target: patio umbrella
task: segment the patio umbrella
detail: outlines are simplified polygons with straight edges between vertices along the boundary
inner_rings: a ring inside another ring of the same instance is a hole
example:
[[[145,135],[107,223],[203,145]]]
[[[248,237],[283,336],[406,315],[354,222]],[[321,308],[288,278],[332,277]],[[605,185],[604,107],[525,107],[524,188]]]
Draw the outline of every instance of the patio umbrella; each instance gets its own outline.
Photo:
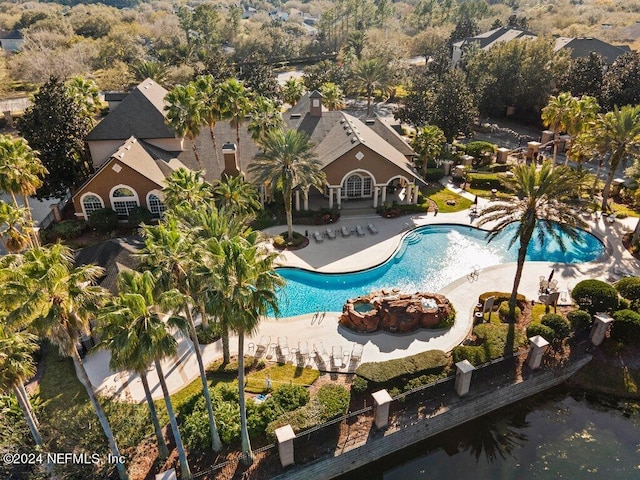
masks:
[[[474,204],[477,208],[478,202],[478,196],[476,195],[474,199]]]
[[[552,269],[550,274],[548,278],[548,282],[552,282],[551,281],[554,275],[555,269]]]

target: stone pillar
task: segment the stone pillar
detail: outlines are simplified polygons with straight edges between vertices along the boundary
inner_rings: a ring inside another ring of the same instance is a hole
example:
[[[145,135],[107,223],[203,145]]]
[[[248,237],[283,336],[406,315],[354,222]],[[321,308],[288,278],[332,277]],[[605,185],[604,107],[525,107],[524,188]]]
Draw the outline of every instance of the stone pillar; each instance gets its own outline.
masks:
[[[278,449],[281,465],[284,467],[294,464],[294,445],[293,441],[295,438],[295,433],[290,425],[286,425],[275,430],[275,434],[277,438]]]
[[[471,363],[464,359],[463,361],[456,363],[457,370],[455,384],[455,389],[457,394],[462,397],[462,396],[466,395],[469,391],[472,374],[475,368]]]
[[[303,200],[304,206],[304,210],[307,211],[309,210],[309,191],[308,187],[305,191]]]
[[[414,185],[414,190],[413,203],[416,204],[418,203],[419,191],[419,185],[417,184]]]
[[[387,391],[383,389],[373,393],[372,395],[374,402],[374,420],[375,424],[378,429],[386,428],[388,424],[389,410],[389,406],[392,401],[391,397]]]
[[[380,187],[376,186],[374,188],[374,194],[373,207],[376,208],[378,207],[378,200],[379,188]]]
[[[384,204],[386,200],[387,187],[385,184],[382,188],[382,195],[381,202]]]
[[[300,211],[300,192],[299,190],[295,190],[295,207],[296,211]]]
[[[330,209],[333,208],[333,200],[334,194],[333,187],[329,187],[329,207]]]
[[[337,204],[339,210],[341,207],[341,187],[337,187]]]
[[[412,193],[412,186],[411,184],[407,184],[405,187],[405,197],[404,202],[405,204],[409,204],[411,203]]]
[[[591,341],[594,346],[599,346],[603,341],[610,327],[610,325],[614,319],[605,313],[599,313],[594,316],[594,324],[591,330],[589,337]]]
[[[54,216],[55,222],[59,222],[62,221],[62,216],[60,211],[59,204],[54,204],[50,206]]]
[[[530,349],[528,359],[528,365],[532,370],[536,370],[540,367],[542,359],[549,345],[549,342],[539,335],[537,335],[529,338],[530,344]]]

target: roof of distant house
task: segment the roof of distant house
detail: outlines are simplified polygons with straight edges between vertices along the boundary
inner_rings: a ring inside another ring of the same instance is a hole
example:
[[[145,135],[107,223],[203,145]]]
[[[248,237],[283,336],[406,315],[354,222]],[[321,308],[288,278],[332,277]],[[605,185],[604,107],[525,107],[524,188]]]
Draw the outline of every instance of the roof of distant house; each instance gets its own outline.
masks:
[[[517,39],[532,39],[537,38],[536,34],[526,30],[507,27],[501,27],[496,29],[488,31],[472,37],[468,37],[462,40],[456,41],[453,45],[457,47],[461,47],[465,45],[474,44],[483,49],[489,49],[499,42],[509,41]]]
[[[162,87],[152,80],[147,78],[133,89],[122,101],[117,108],[110,112],[86,137],[87,141],[102,140],[125,140],[132,136],[145,139],[164,138],[175,138],[175,131],[165,123],[164,98],[168,92]]]
[[[22,39],[23,37],[20,31],[18,30],[4,30],[0,29],[0,39]]]
[[[619,46],[613,45],[596,38],[588,37],[576,38],[560,37],[555,40],[554,52],[565,48],[570,49],[572,58],[588,57],[591,52],[595,52],[601,55],[606,63],[610,65],[622,54],[630,51],[630,47],[625,45]]]

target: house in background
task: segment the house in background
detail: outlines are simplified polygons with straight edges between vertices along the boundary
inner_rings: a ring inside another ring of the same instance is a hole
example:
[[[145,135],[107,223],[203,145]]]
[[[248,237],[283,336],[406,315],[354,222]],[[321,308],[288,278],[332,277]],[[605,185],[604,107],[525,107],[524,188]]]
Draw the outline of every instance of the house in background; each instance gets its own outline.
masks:
[[[606,65],[611,65],[619,56],[631,50],[628,45],[616,46],[592,37],[571,38],[565,37],[558,37],[555,41],[554,51],[559,51],[564,49],[568,49],[572,59],[588,57],[591,52],[599,53],[603,58]]]
[[[471,36],[453,43],[452,58],[452,67],[460,67],[465,50],[473,47],[485,50],[489,49],[501,42],[506,42],[518,39],[533,39],[538,38],[536,34],[525,30],[508,27],[500,27],[472,37]]]
[[[124,221],[134,207],[146,207],[154,216],[159,217],[164,210],[162,190],[166,178],[177,169],[204,170],[204,178],[211,183],[219,181],[223,175],[241,175],[251,182],[248,166],[260,151],[244,124],[240,125],[238,142],[235,129],[226,121],[217,121],[215,129],[215,147],[207,128],[194,140],[200,162],[196,158],[190,141],[176,135],[174,130],[165,123],[164,100],[167,91],[148,78],[135,88],[85,137],[96,173],[76,191],[73,197],[76,217],[87,219],[94,210],[111,207]],[[412,162],[415,153],[398,133],[385,121],[375,118],[363,121],[344,112],[330,111],[323,107],[321,94],[314,90],[283,115],[287,127],[303,131],[310,137],[328,180],[321,190],[306,191],[296,188],[295,209],[309,209],[309,201],[314,208],[343,206],[343,201],[361,200],[360,205],[375,207],[386,201],[417,203],[419,186],[424,183],[414,170]],[[267,187],[259,185],[262,202],[270,200]]]
[[[24,40],[22,34],[17,30],[13,30],[9,31],[0,29],[0,48],[6,51],[13,52],[19,51],[22,47]]]

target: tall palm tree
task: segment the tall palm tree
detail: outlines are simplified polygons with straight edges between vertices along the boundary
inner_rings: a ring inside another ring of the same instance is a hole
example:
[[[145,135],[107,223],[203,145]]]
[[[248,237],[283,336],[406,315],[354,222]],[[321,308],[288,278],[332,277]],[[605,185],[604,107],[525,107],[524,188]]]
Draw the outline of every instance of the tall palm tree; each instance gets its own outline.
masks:
[[[182,296],[182,308],[187,319],[186,332],[192,343],[198,365],[208,414],[213,451],[221,450],[221,442],[216,425],[203,361],[192,312],[192,307],[203,302],[200,289],[195,287],[203,284],[195,279],[195,270],[199,262],[200,250],[195,242],[187,236],[175,218],[170,213],[162,223],[156,226],[143,226],[143,235],[145,242],[145,248],[143,254],[143,260],[156,279],[156,285],[157,293],[175,288]]]
[[[163,190],[166,206],[171,209],[186,204],[196,207],[207,203],[211,201],[213,197],[213,193],[212,186],[204,179],[202,171],[195,171],[180,168],[166,178]]]
[[[627,155],[638,152],[638,145],[640,141],[640,105],[632,106],[628,105],[621,108],[615,107],[613,111],[598,115],[590,130],[590,135],[581,135],[579,139],[582,148],[590,148],[602,156],[608,157],[609,170],[602,194],[602,203],[601,207],[603,211],[607,210],[611,184],[621,160]]]
[[[24,415],[27,424],[36,445],[42,448],[43,442],[38,428],[39,424],[31,406],[28,394],[24,386],[24,382],[33,376],[36,370],[32,355],[37,350],[36,337],[25,331],[12,332],[0,327],[0,392],[6,393],[13,390]]]
[[[238,335],[238,382],[241,419],[241,429],[242,459],[245,464],[251,464],[253,459],[247,425],[244,385],[244,335],[256,332],[260,318],[270,311],[276,315],[278,311],[276,288],[285,283],[274,270],[274,263],[277,255],[266,251],[261,245],[257,232],[247,228],[244,234],[232,237],[212,238],[207,242],[207,252],[214,257],[212,263],[218,277],[227,280],[220,284],[216,305],[220,315],[225,317],[230,326]]]
[[[600,108],[596,98],[586,95],[584,95],[574,102],[573,110],[570,116],[570,120],[567,126],[567,132],[571,135],[574,140],[580,135],[584,133],[589,133],[589,129],[597,117]],[[570,154],[573,158],[573,148],[567,152],[565,166],[567,166]],[[581,156],[579,151],[575,158],[580,162]]]
[[[352,88],[365,94],[367,98],[367,116],[371,116],[371,102],[375,91],[380,89],[383,93],[388,91],[392,82],[392,75],[388,64],[382,60],[375,57],[370,59],[361,59],[356,64],[350,75],[350,81]]]
[[[283,101],[293,106],[300,100],[304,94],[305,89],[304,84],[300,79],[294,78],[292,77],[287,80],[284,85],[281,89],[281,96]]]
[[[84,387],[96,413],[113,455],[119,457],[120,453],[106,415],[94,391],[77,349],[81,333],[89,333],[89,318],[99,307],[106,297],[106,291],[95,285],[96,280],[102,276],[103,269],[93,265],[73,267],[74,259],[70,249],[60,244],[56,244],[50,247],[30,249],[18,259],[19,267],[15,271],[14,277],[5,284],[4,295],[14,302],[19,302],[19,306],[9,313],[7,317],[9,323],[16,323],[34,329],[40,337],[46,338],[59,348],[61,355],[71,357],[79,380]],[[124,465],[118,461],[117,466],[119,476],[122,480],[129,479]]]
[[[155,280],[150,272],[139,273],[132,271],[122,271],[118,279],[118,287],[119,295],[111,300],[98,317],[102,340],[97,347],[108,349],[111,355],[109,366],[114,372],[123,369],[137,373],[141,380],[157,440],[160,459],[166,459],[169,455],[149,386],[147,375],[148,369],[156,358],[166,358],[176,353],[175,341],[167,329],[155,306],[153,295]],[[181,464],[186,463],[183,446],[179,440],[179,432],[174,431]],[[171,421],[172,429],[175,422]],[[171,400],[165,397],[165,402]]]
[[[575,112],[577,99],[572,96],[570,92],[563,92],[555,96],[550,97],[548,104],[542,110],[542,118],[544,126],[552,129],[554,133],[553,165],[555,165],[557,156],[558,142],[559,134],[563,131],[567,131],[572,122],[574,112]]]
[[[327,82],[321,86],[320,91],[323,98],[322,102],[330,111],[339,110],[345,107],[344,93],[341,88],[332,82]]]
[[[254,215],[261,207],[257,190],[254,184],[248,182],[238,175],[237,177],[225,177],[213,186],[214,202],[218,208],[246,218]]]
[[[223,118],[229,120],[231,125],[236,130],[236,140],[239,151],[240,149],[240,141],[239,128],[241,123],[245,121],[245,118],[249,112],[251,107],[251,102],[249,96],[249,92],[245,87],[242,82],[232,78],[227,80],[220,85],[220,97],[219,97],[221,112]]]
[[[249,167],[249,171],[255,174],[255,184],[269,184],[272,189],[282,191],[284,198],[288,229],[288,239],[293,240],[292,213],[292,201],[293,189],[299,185],[323,187],[326,178],[322,168],[322,164],[317,160],[313,145],[306,134],[293,129],[285,131],[279,129],[268,133],[261,143],[263,150]]]
[[[270,131],[278,128],[282,128],[284,122],[280,113],[274,102],[267,98],[259,96],[253,102],[249,112],[249,120],[247,128],[253,140],[258,142]]]
[[[193,84],[189,84],[184,86],[180,85],[176,86],[166,95],[165,100],[166,104],[164,108],[167,113],[166,117],[166,121],[171,127],[175,129],[177,135],[188,138],[191,143],[192,149],[200,170],[203,168],[196,142],[203,121],[201,109],[197,90]]]
[[[82,108],[83,112],[91,121],[93,126],[95,123],[94,117],[99,113],[102,106],[102,101],[100,97],[100,91],[96,83],[92,80],[88,80],[81,76],[77,76],[68,80],[66,84],[69,93]]]
[[[0,200],[0,242],[7,252],[14,253],[20,253],[28,246],[31,240],[27,234],[23,233],[25,229],[29,229],[29,223],[26,219],[28,214],[26,208],[21,207],[17,207]]]
[[[496,223],[488,234],[488,241],[492,240],[512,224],[517,226],[510,241],[510,247],[519,241],[516,272],[509,304],[512,316],[515,311],[518,287],[520,283],[528,246],[535,232],[541,241],[545,234],[555,238],[564,249],[563,234],[574,240],[578,238],[578,227],[583,225],[582,221],[568,205],[561,200],[573,189],[573,181],[569,170],[565,167],[553,168],[551,162],[546,161],[538,172],[535,164],[515,166],[512,185],[517,197],[508,201],[495,202],[481,212],[478,223],[479,227],[488,223]]]
[[[422,162],[422,172],[423,176],[426,175],[428,162],[439,157],[444,145],[446,142],[446,138],[443,131],[438,127],[434,125],[426,125],[417,131],[416,135],[413,140],[411,146],[420,155]]]
[[[208,125],[217,164],[219,165],[220,163],[215,134],[215,130],[216,122],[223,118],[223,114],[221,108],[220,99],[221,91],[220,84],[216,83],[212,75],[201,75],[195,79],[194,86],[198,95],[199,104],[201,111],[200,115],[203,121]]]
[[[169,68],[167,64],[157,61],[149,60],[147,61],[141,61],[129,67],[136,81],[141,82],[148,78],[153,80],[159,84],[163,84],[168,80]]]

